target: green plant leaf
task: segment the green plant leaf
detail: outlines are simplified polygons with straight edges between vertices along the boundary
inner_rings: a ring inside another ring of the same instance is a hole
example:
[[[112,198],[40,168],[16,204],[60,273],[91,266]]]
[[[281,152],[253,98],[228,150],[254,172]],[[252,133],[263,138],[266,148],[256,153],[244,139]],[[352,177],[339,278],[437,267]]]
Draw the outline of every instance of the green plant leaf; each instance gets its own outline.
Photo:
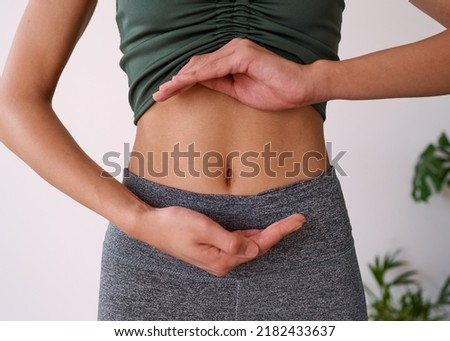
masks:
[[[442,178],[440,174],[440,170],[435,170],[435,173],[429,173],[428,176],[430,180],[432,180],[434,187],[438,192],[442,189],[443,185],[443,183]]]
[[[415,284],[416,282],[414,278],[412,278],[413,276],[417,274],[418,273],[414,270],[410,270],[399,275],[392,281],[392,285],[402,285]]]
[[[449,276],[441,289],[437,300],[436,303],[440,305],[449,305],[450,303],[450,276]]]
[[[439,138],[438,142],[438,146],[442,149],[445,149],[446,147],[450,147],[450,142],[445,133],[444,131]]]
[[[450,169],[450,143],[445,133],[442,133],[436,146],[432,144],[428,145],[420,155],[419,159],[415,167],[415,171],[413,179],[413,183],[412,196],[415,201],[427,202],[430,196],[435,192],[440,192],[445,184],[450,184],[450,178],[447,183],[447,179]]]

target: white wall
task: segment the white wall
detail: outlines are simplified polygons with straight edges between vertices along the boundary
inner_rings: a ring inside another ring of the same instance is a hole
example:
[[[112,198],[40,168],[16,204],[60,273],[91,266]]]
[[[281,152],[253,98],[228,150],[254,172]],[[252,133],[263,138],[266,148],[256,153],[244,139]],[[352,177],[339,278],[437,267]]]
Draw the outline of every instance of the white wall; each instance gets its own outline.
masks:
[[[428,204],[418,204],[413,201],[410,194],[414,166],[420,153],[428,143],[436,141],[438,136],[445,130],[450,137],[450,96],[430,98],[351,102],[339,101],[330,104],[326,126],[327,140],[333,142],[335,150],[348,150],[342,164],[348,175],[342,182],[352,223],[364,281],[372,284],[366,264],[373,259],[375,255],[401,248],[403,257],[418,270],[429,295],[434,298],[438,290],[450,272],[450,191],[446,190],[444,194],[432,198]],[[441,26],[404,0],[347,0],[347,4],[340,55],[343,59],[421,39],[444,30]]]
[[[377,254],[402,247],[404,257],[417,267],[430,295],[435,295],[439,286],[450,272],[450,192],[433,198],[428,205],[414,203],[410,197],[413,166],[420,151],[444,130],[450,134],[450,96],[435,98],[356,102],[340,101],[330,103],[326,124],[327,140],[333,142],[334,155],[343,150],[348,151],[340,163],[349,176],[342,178],[342,185],[346,196],[365,282],[371,283],[366,264]],[[43,181],[1,144],[0,147],[0,320],[92,320],[96,318],[101,248],[106,221],[65,196]],[[118,35],[114,20],[115,1],[103,1],[99,4],[93,19],[63,74],[55,99],[55,108],[63,121],[83,148],[100,164],[104,153],[113,150],[122,151],[124,142],[132,142],[134,130],[128,105],[126,77],[119,68]],[[438,32],[443,29],[404,0],[347,0],[340,57],[346,58],[419,39]],[[25,0],[0,2],[0,68],[4,65],[13,34],[26,4]]]

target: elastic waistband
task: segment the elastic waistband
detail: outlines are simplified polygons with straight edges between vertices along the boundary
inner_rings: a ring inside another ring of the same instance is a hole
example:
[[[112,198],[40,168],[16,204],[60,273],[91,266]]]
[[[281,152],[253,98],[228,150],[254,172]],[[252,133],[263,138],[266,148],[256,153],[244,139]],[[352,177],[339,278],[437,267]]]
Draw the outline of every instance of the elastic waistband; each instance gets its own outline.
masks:
[[[326,173],[310,180],[296,182],[292,184],[265,191],[255,195],[202,194],[174,188],[156,183],[137,176],[127,171],[123,180],[124,185],[144,201],[154,207],[183,206],[205,214],[229,231],[249,228],[264,228],[276,221],[297,212],[306,216],[306,223],[297,231],[289,235],[277,244],[264,255],[233,270],[228,277],[233,278],[245,278],[273,273],[281,273],[326,261],[348,252],[353,246],[351,228],[339,182],[334,170],[330,168]],[[148,245],[128,237],[111,223],[106,236],[104,247],[105,252],[121,262],[143,268],[152,269],[157,268],[187,276],[202,277],[207,273],[167,255]]]

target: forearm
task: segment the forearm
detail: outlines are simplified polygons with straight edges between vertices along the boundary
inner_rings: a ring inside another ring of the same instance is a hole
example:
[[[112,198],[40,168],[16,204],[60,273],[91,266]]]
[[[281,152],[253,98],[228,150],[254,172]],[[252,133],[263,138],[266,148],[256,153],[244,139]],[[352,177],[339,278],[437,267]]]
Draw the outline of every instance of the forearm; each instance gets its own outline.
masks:
[[[99,166],[85,154],[59,120],[51,106],[52,98],[61,73],[63,69],[92,15],[97,2],[96,0],[67,0],[63,1],[51,0],[30,0],[19,26],[0,80],[0,140],[47,181],[82,204],[98,213],[115,224],[128,234],[134,234],[140,216],[145,212],[153,210],[137,198],[125,187],[113,178],[107,176]]]
[[[106,176],[101,167],[85,154],[59,120],[52,109],[50,103],[43,99],[35,99],[13,98],[6,96],[2,96],[0,110],[0,140],[48,182],[80,203],[98,213],[118,226],[131,236],[139,223],[139,217],[151,209],[119,182],[110,176]]]
[[[365,99],[376,99],[400,97],[434,96],[450,93],[450,32],[447,30],[439,34],[427,39],[414,43],[377,52],[355,58],[342,61],[319,61],[313,66],[320,79],[318,86],[325,88],[324,97],[319,100],[342,99],[360,100]]]
[[[440,23],[445,27],[450,27],[450,7],[447,0],[410,0],[409,2],[428,15]]]
[[[262,229],[229,232],[204,214],[179,206],[153,208],[143,202],[119,182],[104,173],[102,169],[84,153],[53,112],[51,101],[61,73],[96,4],[96,0],[30,0],[18,30],[3,74],[0,79],[0,140],[47,181],[82,204],[109,220],[129,235],[177,258],[217,275],[224,275],[237,266],[263,254],[286,235],[298,229],[304,222],[304,217],[298,213]]]

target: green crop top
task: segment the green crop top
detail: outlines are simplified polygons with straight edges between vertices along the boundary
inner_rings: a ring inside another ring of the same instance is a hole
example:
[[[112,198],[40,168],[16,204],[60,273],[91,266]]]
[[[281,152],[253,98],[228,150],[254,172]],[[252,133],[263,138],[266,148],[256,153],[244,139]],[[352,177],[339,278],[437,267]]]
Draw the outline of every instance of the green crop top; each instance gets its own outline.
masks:
[[[345,5],[343,0],[218,0],[214,1],[198,0],[117,0],[116,21],[120,32],[122,57],[120,63],[121,68],[126,72],[129,82],[129,101],[134,113],[134,124],[154,102],[152,96],[158,89],[161,84],[171,79],[189,60],[193,55],[211,52],[220,48],[235,37],[247,38],[281,56],[297,63],[308,64],[320,59],[336,60],[341,28],[342,15]],[[314,105],[325,121],[326,103],[319,103]]]

